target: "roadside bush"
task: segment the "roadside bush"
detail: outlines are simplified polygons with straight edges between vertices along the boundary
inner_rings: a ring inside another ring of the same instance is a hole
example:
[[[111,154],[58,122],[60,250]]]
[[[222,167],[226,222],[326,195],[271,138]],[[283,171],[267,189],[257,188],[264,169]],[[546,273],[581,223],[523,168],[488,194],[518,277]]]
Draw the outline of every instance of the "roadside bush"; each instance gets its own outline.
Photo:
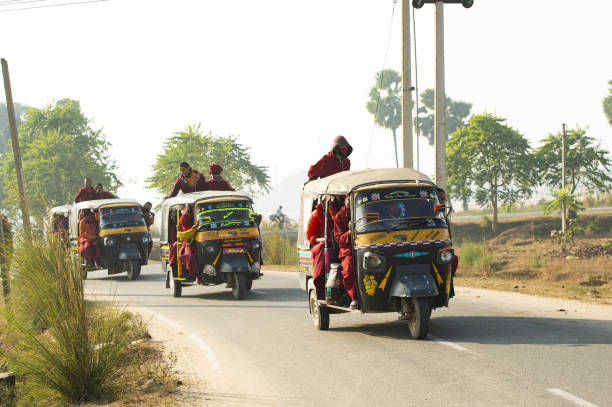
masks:
[[[9,368],[25,380],[19,391],[21,398],[28,404],[69,403],[108,399],[113,397],[121,387],[118,361],[125,357],[129,344],[140,331],[137,323],[126,313],[114,308],[97,307],[85,301],[80,261],[73,260],[67,248],[50,237],[39,240],[21,240],[16,246],[13,262],[13,290],[4,316],[10,332],[9,340],[14,350],[7,355]]]
[[[585,226],[584,229],[586,235],[590,236],[595,234],[599,232],[600,231],[600,227],[592,220],[589,220]]]
[[[281,265],[297,265],[297,255],[296,242],[297,238],[287,234],[282,234],[277,229],[264,234],[262,238],[263,242],[263,253],[262,253],[264,264]]]
[[[475,272],[480,273],[485,277],[487,277],[493,272],[499,269],[499,264],[489,249],[484,244],[478,245],[474,244],[471,242],[465,242],[460,248],[460,266],[461,268],[465,267]]]

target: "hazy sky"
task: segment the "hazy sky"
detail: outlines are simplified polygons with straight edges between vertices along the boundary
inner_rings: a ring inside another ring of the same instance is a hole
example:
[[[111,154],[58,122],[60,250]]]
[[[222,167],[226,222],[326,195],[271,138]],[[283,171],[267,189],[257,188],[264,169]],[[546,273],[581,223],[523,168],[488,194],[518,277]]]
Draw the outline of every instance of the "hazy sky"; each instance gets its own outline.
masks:
[[[269,166],[273,184],[292,173],[304,170],[328,150],[332,138],[341,133],[354,145],[353,168],[394,166],[391,132],[374,127],[365,106],[375,73],[382,68],[391,25],[391,39],[386,67],[401,70],[401,1],[396,2],[392,20],[393,0],[271,0],[195,1],[112,0],[107,2],[0,13],[0,55],[10,63],[14,100],[36,107],[66,97],[80,100],[84,112],[109,136],[124,185],[119,194],[140,199],[160,198],[143,184],[166,138],[190,123],[202,122],[203,128],[219,135],[237,134],[241,142],[251,147],[255,163]],[[446,5],[446,95],[475,104],[472,112],[495,111],[534,142],[561,128],[561,124],[589,126],[589,133],[612,150],[612,131],[601,109],[612,76],[612,53],[610,49],[612,0],[536,0],[477,0],[470,10],[457,5]],[[416,12],[419,88],[433,87],[434,59],[434,7],[429,4]],[[433,173],[432,148],[421,149],[421,170]],[[0,11],[19,6],[2,1]],[[61,3],[67,0],[35,2],[30,5]]]

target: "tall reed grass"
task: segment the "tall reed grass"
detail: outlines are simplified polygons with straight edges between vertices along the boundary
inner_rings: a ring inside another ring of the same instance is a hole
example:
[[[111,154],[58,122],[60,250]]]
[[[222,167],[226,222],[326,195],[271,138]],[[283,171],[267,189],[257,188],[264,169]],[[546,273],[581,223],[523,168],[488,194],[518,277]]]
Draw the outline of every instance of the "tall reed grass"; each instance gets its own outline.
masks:
[[[67,248],[52,237],[28,240],[22,239],[17,242],[13,258],[13,284],[9,303],[3,315],[9,332],[7,340],[15,346],[7,356],[9,368],[24,379],[21,391],[28,403],[41,404],[62,402],[67,403],[111,399],[121,387],[119,367],[119,362],[126,357],[128,346],[134,338],[133,322],[126,313],[114,308],[101,308],[86,302],[79,258],[73,258]]]
[[[475,244],[469,241],[465,241],[460,247],[459,257],[460,259],[460,265],[461,269],[471,269],[470,271],[482,274],[484,277],[488,277],[492,273],[498,270],[499,264],[492,253],[486,246],[485,244]]]
[[[277,265],[297,265],[297,251],[296,247],[297,235],[282,234],[277,230],[270,230],[262,236],[263,244],[263,253],[262,253],[264,264]]]

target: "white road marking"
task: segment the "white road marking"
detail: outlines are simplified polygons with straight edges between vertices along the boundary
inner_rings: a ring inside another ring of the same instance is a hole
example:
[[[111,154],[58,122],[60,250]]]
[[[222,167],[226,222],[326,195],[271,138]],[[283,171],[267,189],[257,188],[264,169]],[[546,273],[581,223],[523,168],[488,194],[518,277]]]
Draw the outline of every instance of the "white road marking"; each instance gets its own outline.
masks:
[[[205,353],[210,364],[211,369],[215,371],[219,369],[219,363],[214,354],[208,345],[202,340],[194,334],[190,334],[190,339],[198,344],[201,350]]]
[[[575,404],[582,407],[598,407],[598,406],[585,400],[571,394],[561,389],[555,388],[551,388],[546,390],[556,395],[574,403]]]
[[[429,335],[430,339],[436,342],[449,347],[455,350],[460,351],[468,351],[469,353],[468,349],[462,346],[452,342],[446,341],[442,339],[432,335]]]

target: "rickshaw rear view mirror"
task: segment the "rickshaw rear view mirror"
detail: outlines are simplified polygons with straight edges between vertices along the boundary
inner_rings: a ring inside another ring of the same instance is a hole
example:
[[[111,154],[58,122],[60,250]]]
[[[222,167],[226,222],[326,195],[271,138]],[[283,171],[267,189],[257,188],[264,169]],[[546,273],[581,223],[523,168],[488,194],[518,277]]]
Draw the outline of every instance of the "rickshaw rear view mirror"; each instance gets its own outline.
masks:
[[[443,212],[447,209],[450,209],[450,207],[448,207],[442,204],[435,204],[433,208],[434,212]]]

